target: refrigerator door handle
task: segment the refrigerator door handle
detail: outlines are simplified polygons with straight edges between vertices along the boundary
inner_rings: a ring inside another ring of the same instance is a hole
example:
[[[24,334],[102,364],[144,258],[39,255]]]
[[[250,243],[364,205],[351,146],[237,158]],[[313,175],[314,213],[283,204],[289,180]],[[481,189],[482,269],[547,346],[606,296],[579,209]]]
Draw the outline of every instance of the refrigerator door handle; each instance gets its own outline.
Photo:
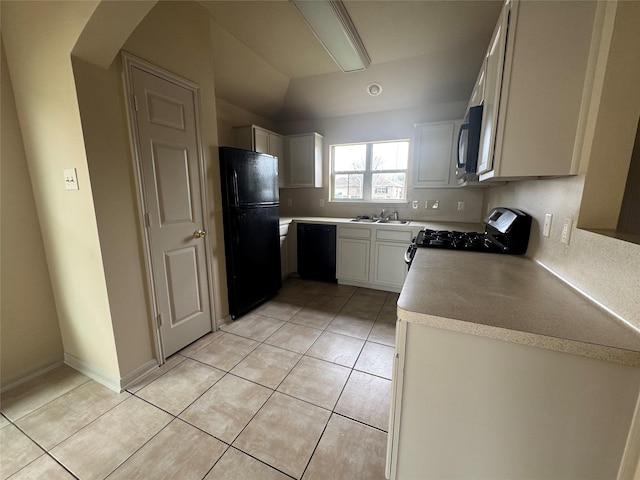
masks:
[[[236,170],[234,168],[233,173],[233,180],[232,178],[233,184],[233,191],[235,206],[238,207],[240,202],[239,203],[238,184],[238,175]]]

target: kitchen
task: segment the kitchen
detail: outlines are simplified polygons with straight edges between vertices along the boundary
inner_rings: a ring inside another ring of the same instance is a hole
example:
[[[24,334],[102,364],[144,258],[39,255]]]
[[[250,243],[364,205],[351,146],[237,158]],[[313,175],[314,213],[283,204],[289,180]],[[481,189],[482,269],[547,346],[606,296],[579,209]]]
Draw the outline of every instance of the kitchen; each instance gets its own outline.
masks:
[[[125,377],[152,358],[153,352],[147,326],[148,314],[138,253],[140,249],[136,223],[133,192],[126,198],[113,198],[112,192],[131,184],[129,149],[121,126],[105,129],[106,138],[97,136],[100,126],[120,122],[121,109],[104,105],[94,96],[96,112],[110,112],[98,118],[92,134],[84,124],[90,120],[88,106],[82,112],[86,145],[89,165],[79,169],[81,189],[76,197],[62,196],[48,187],[67,163],[40,149],[34,138],[38,130],[27,104],[21,103],[21,123],[28,156],[42,155],[47,161],[30,161],[30,169],[52,277],[56,278],[55,291],[58,319],[64,340],[64,351],[95,365],[108,377]],[[602,174],[590,178],[591,168],[607,170],[593,154],[587,171],[572,177],[514,182],[487,190],[471,189],[435,191],[415,191],[415,198],[422,207],[425,201],[440,200],[440,209],[416,212],[411,208],[398,209],[401,218],[420,220],[458,219],[478,221],[488,206],[509,205],[527,210],[536,220],[529,254],[632,324],[638,326],[638,246],[572,226],[569,245],[559,242],[564,218],[583,218],[582,204],[588,202],[602,209],[602,203],[588,196]],[[206,145],[211,148],[229,143],[233,125],[256,124],[281,133],[320,132],[334,143],[363,141],[366,133],[395,125],[406,125],[388,133],[391,138],[407,138],[415,123],[460,119],[467,100],[433,107],[427,114],[409,109],[369,115],[353,112],[351,117],[309,121],[296,125],[274,125],[216,96],[212,89],[205,88],[206,78],[216,78],[216,92],[226,82],[239,81],[240,75],[211,68],[203,73],[175,50],[175,46],[153,35],[154,28],[149,21],[129,42],[129,51],[192,79],[203,78],[202,100],[206,105],[216,105],[215,113],[202,111]],[[329,199],[325,189],[283,189],[282,216],[304,216],[349,217],[370,213],[370,208],[351,208],[327,203],[322,208],[319,201]],[[29,86],[48,92],[55,85],[75,98],[75,87],[69,87],[68,70],[62,71],[53,63],[67,61],[71,48],[64,44],[67,50],[62,58],[31,52],[49,74],[50,86],[38,84],[37,75],[11,70],[16,96],[21,97]],[[118,68],[110,70],[108,76],[88,63],[73,66],[83,70],[78,88],[99,88],[104,92],[120,91],[121,85]],[[198,18],[188,36],[184,35],[178,41],[186,43],[193,55],[207,55],[208,32],[209,27]],[[48,144],[74,147],[64,151],[69,158],[77,159],[78,131],[76,127],[56,132],[57,138],[48,138]],[[14,371],[3,375],[3,380],[36,370],[60,355],[61,346],[49,347],[50,341],[43,342],[53,352],[48,359],[39,358],[28,366],[18,365]],[[193,21],[199,14],[157,10],[154,21],[165,25]],[[595,151],[609,151],[619,143],[605,129],[593,147]],[[3,25],[3,38],[9,59],[22,52],[12,38]],[[86,253],[88,258],[80,257],[76,280],[63,268],[67,260]],[[224,318],[224,287],[219,287],[215,304],[218,318]],[[542,237],[541,231],[544,215],[552,212],[551,237]],[[221,210],[213,206],[210,220],[221,226]],[[610,104],[622,114],[629,99],[624,98]],[[96,330],[114,338],[113,342],[98,341],[92,333]],[[457,201],[465,201],[464,217],[458,217]],[[105,272],[96,272],[96,258],[105,262]],[[99,235],[93,227],[78,232],[74,225],[96,225]],[[215,30],[220,42],[229,41],[224,31]],[[76,222],[70,224],[57,212],[67,212]],[[214,277],[222,278],[222,266],[214,267]],[[350,129],[354,134],[339,140],[339,134]],[[474,78],[480,66],[477,59],[471,69]],[[88,313],[92,314],[86,324],[78,320]],[[383,82],[382,100],[390,87]],[[90,184],[92,196],[81,187]],[[217,130],[218,142],[209,138]],[[65,231],[81,237],[69,239]],[[150,44],[146,39],[152,37],[159,45]],[[288,197],[293,202],[289,210],[285,201]],[[479,50],[482,56],[489,37]],[[623,92],[638,94],[630,89],[618,89]],[[590,228],[607,227],[603,222]],[[66,230],[57,229],[58,224],[66,225]],[[8,329],[3,323],[3,340]],[[221,231],[216,244],[221,247]]]

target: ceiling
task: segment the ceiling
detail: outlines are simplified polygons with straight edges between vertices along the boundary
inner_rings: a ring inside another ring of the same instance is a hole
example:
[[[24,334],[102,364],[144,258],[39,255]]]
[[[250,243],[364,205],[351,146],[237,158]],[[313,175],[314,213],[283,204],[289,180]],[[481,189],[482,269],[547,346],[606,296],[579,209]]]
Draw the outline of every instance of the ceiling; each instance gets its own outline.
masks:
[[[343,73],[324,49],[293,5],[287,0],[267,1],[221,1],[200,0],[201,4],[209,11],[213,21],[212,29],[216,95],[226,101],[277,122],[283,122],[332,117],[407,108],[426,108],[430,105],[468,100],[502,5],[501,0],[424,0],[344,1],[345,5],[371,58],[371,67],[361,72]],[[375,97],[368,95],[365,87],[374,82],[382,84],[382,94]]]

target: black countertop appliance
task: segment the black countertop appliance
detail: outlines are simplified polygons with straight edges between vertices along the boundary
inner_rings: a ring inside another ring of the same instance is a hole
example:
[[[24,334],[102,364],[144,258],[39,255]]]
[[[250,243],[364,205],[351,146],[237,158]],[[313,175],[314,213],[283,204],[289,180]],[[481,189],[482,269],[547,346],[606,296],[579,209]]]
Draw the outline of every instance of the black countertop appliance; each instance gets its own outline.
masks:
[[[282,285],[281,280],[280,246],[279,241],[279,199],[277,158],[270,155],[228,147],[219,147],[227,280],[230,316],[234,319],[248,312],[278,292]]]

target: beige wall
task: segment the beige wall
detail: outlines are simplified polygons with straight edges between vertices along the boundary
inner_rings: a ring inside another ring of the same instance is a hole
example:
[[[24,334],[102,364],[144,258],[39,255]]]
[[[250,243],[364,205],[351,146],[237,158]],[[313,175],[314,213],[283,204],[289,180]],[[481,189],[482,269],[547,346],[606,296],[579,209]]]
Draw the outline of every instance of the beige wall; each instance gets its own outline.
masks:
[[[584,175],[574,177],[516,182],[489,191],[486,199],[488,206],[508,206],[520,208],[533,216],[534,221],[528,255],[540,262],[566,280],[640,329],[640,246],[580,229],[575,228],[584,182]],[[574,222],[569,245],[560,242],[563,220],[571,217]],[[546,213],[553,213],[553,218],[550,238],[542,237],[542,227]]]
[[[201,140],[207,172],[209,223],[210,262],[212,267],[215,317],[220,320],[228,314],[224,250],[218,154],[218,132],[214,83],[214,72],[211,47],[211,24],[206,10],[195,2],[168,2],[158,3],[128,39],[122,49],[162,68],[198,84],[200,88],[200,112]]]
[[[126,376],[155,357],[150,326],[151,317],[147,295],[141,241],[138,232],[138,220],[130,151],[122,91],[122,80],[118,60],[108,71],[78,59],[73,59],[73,65],[94,202],[109,302],[120,367],[122,376]]]
[[[54,295],[65,354],[77,359],[99,376],[116,380],[120,375],[100,247],[71,64],[70,53],[82,30],[96,7],[96,2],[53,2],[2,2],[2,32],[9,70],[13,82],[16,104]],[[77,168],[79,191],[66,191],[62,177],[63,168]]]
[[[239,107],[219,98],[216,98],[216,109],[218,129],[218,137],[220,146],[237,146],[233,127],[248,125],[257,125],[263,128],[279,133],[280,128],[278,124],[268,119]]]
[[[14,92],[59,321],[65,358],[111,388],[149,364],[153,355],[140,240],[135,209],[135,198],[120,74],[120,58],[107,70],[90,65],[102,66],[113,54],[120,35],[122,44],[135,24],[128,15],[141,18],[153,3],[108,2],[97,7],[99,2],[2,2],[2,35],[6,47],[8,68],[17,87]],[[224,267],[217,154],[217,130],[209,22],[206,12],[195,2],[160,2],[130,35],[124,49],[201,85],[201,110],[202,140],[209,176],[208,200],[216,317],[223,317],[227,312]],[[64,189],[62,170],[69,167],[77,168],[80,190],[72,192]],[[91,63],[76,59],[78,90],[73,75],[71,54],[82,32],[83,43],[75,52]],[[91,34],[116,36],[105,39],[103,52]],[[117,20],[123,15],[128,19],[125,26]]]
[[[346,217],[377,213],[385,206],[397,211],[402,219],[476,222],[480,220],[483,198],[483,189],[468,188],[458,189],[429,189],[408,187],[408,201],[417,200],[420,208],[413,210],[409,204],[378,204],[374,207],[370,204],[356,204],[326,203],[329,197],[329,149],[332,144],[400,139],[405,138],[414,139],[414,124],[461,119],[467,102],[434,105],[427,111],[423,109],[410,109],[390,111],[364,115],[356,115],[285,124],[280,127],[282,132],[286,134],[317,132],[324,136],[323,161],[324,173],[323,188],[287,189],[280,189],[281,211],[282,216],[311,215],[338,217]],[[424,209],[425,200],[439,200],[440,207],[437,211]],[[465,201],[464,211],[457,211],[457,201]],[[320,207],[320,199],[325,199],[325,207]],[[287,206],[290,199],[293,206]]]
[[[63,360],[63,348],[40,228],[39,224],[17,116],[12,88],[5,57],[3,46],[0,50],[1,58],[1,137],[1,210],[0,214],[1,224],[1,257],[0,368],[0,386],[4,387],[15,381]]]
[[[625,1],[616,3],[607,3],[607,19],[600,60],[597,71],[597,93],[601,96],[596,111],[592,114],[590,124],[593,130],[593,140],[590,146],[590,157],[584,160],[588,167],[580,210],[579,225],[584,228],[595,229],[615,229],[617,225],[640,114],[640,63],[638,55],[640,48],[640,2]]]
[[[155,357],[152,332],[150,300],[147,296],[147,283],[138,214],[137,198],[123,90],[122,62],[119,55],[107,71],[78,59],[74,59],[74,68],[97,219],[112,317],[122,375],[125,376]],[[223,264],[218,261],[219,248],[217,232],[222,232],[215,211],[218,196],[217,161],[217,131],[208,20],[202,7],[192,2],[159,2],[148,14],[133,32],[122,48],[126,51],[200,85],[202,142],[209,174],[210,232],[213,246],[214,286],[216,317],[226,316],[226,289],[222,297],[220,277],[224,275]]]

